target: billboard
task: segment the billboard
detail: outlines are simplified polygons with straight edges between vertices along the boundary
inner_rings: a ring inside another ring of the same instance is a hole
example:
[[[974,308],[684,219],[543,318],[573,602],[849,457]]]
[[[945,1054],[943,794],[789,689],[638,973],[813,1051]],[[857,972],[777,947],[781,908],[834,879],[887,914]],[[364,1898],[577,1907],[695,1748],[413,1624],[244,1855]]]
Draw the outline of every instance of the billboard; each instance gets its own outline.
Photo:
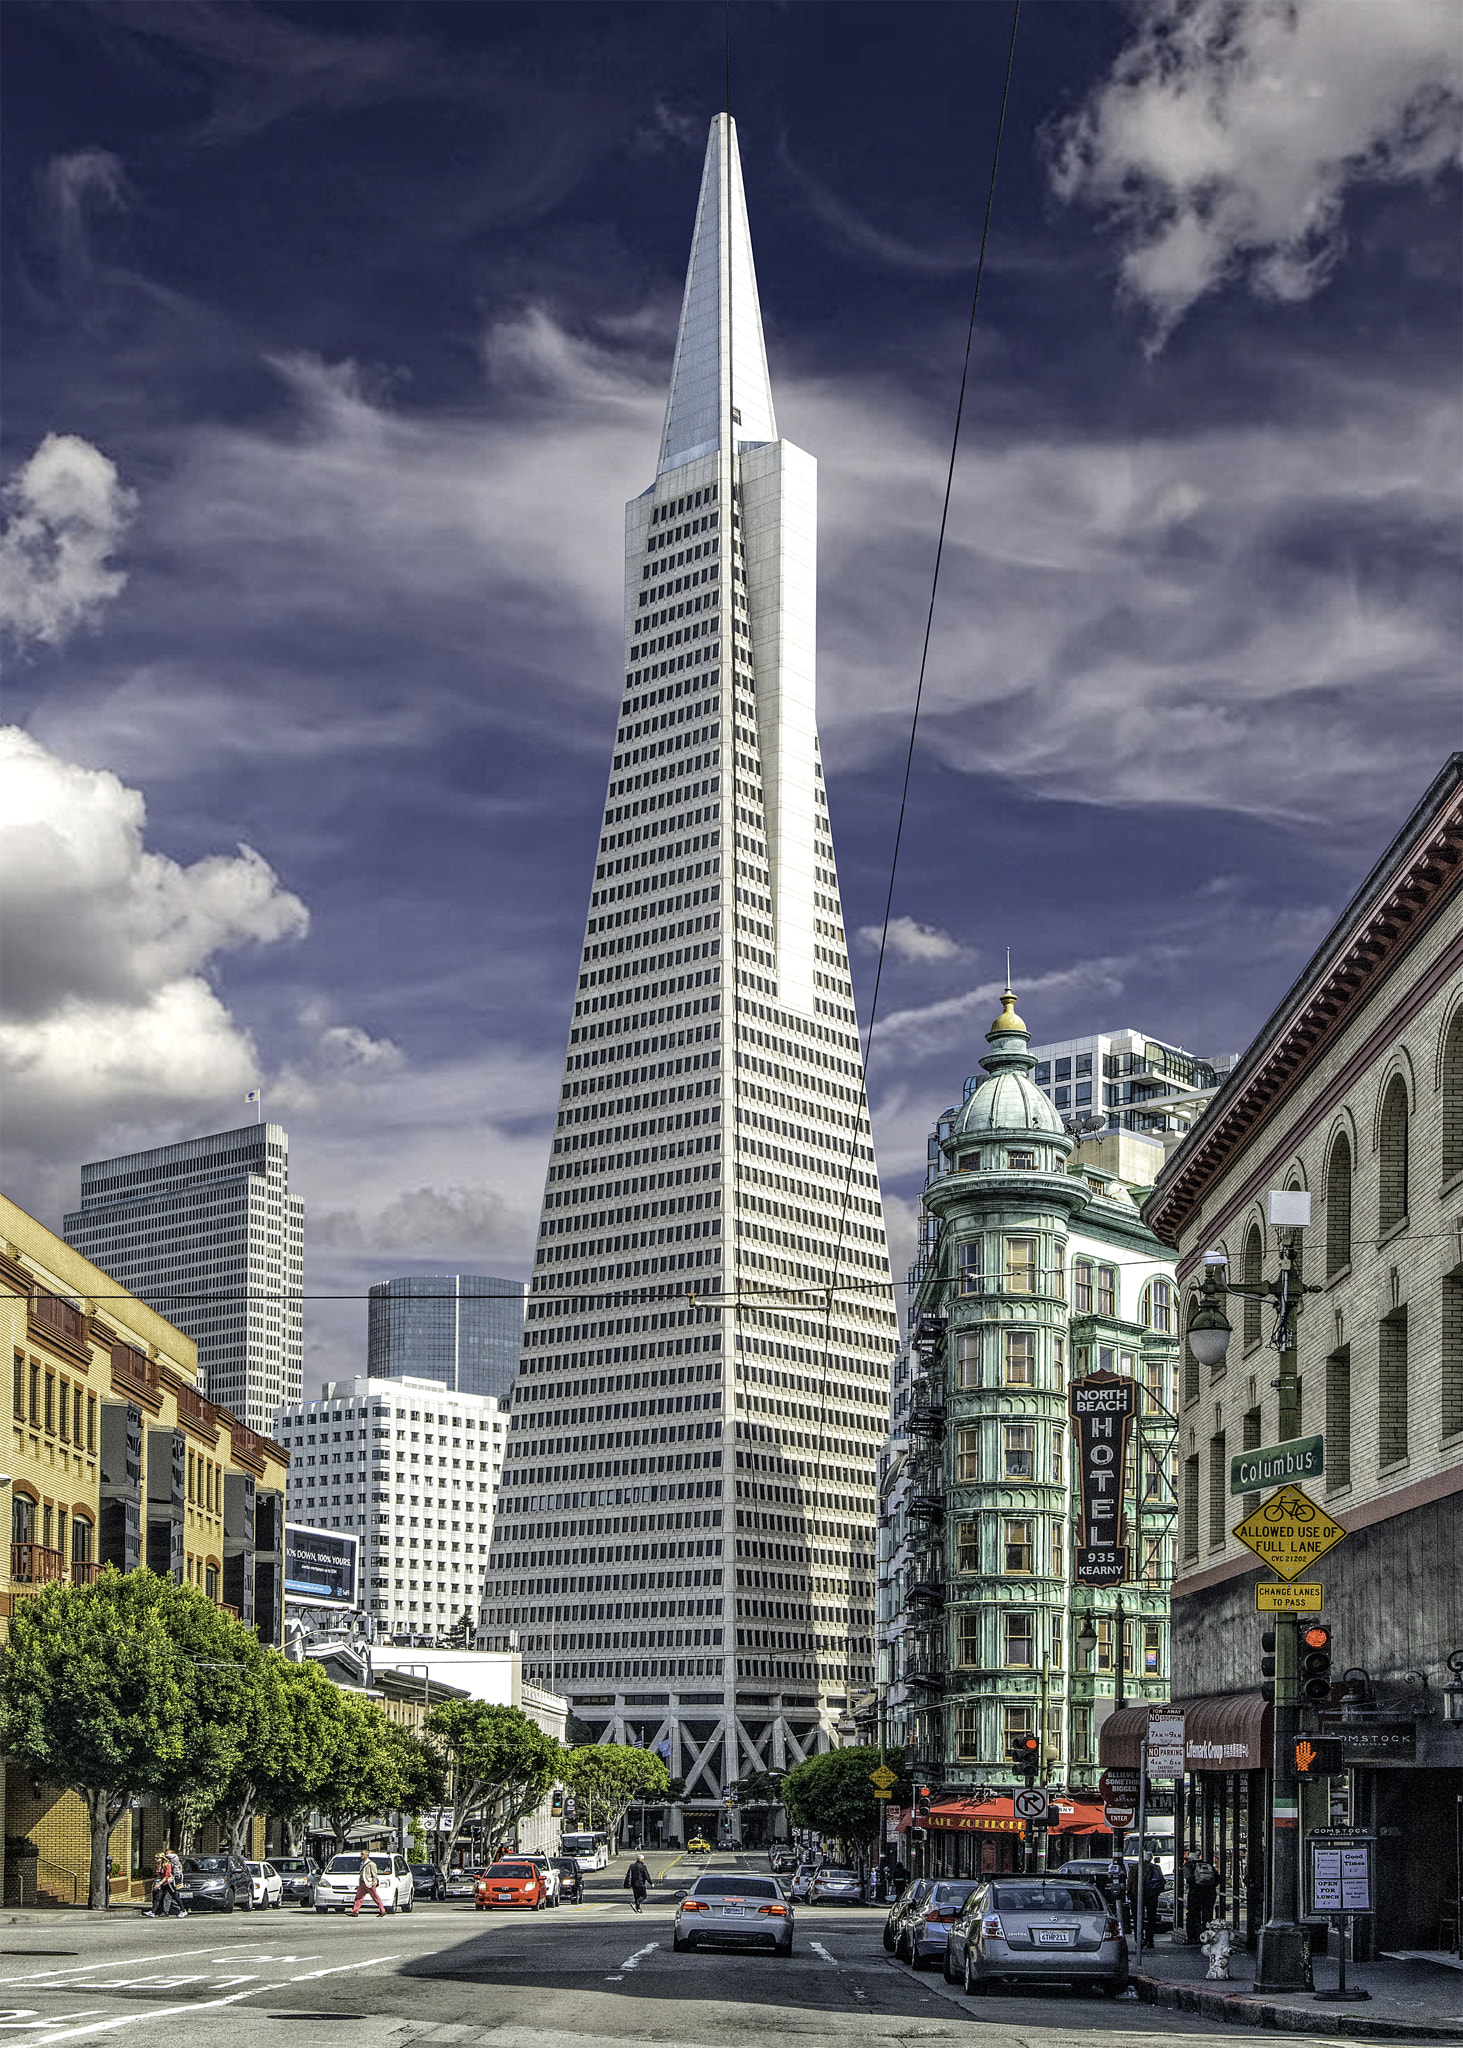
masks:
[[[288,1602],[346,1609],[357,1606],[357,1536],[286,1523],[285,1532],[284,1594]]]

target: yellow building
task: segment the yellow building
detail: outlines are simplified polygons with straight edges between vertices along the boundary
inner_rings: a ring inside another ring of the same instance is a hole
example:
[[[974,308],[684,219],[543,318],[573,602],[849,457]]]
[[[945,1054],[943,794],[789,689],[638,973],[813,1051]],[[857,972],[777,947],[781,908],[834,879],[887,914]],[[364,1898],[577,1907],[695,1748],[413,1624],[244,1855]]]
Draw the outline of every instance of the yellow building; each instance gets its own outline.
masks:
[[[198,1390],[196,1345],[6,1197],[0,1194],[0,1310],[12,1371],[9,1453],[1,1485],[9,1494],[11,1541],[0,1554],[0,1640],[19,1601],[53,1582],[90,1583],[108,1564],[122,1570],[148,1568],[197,1587],[276,1646],[283,1638],[284,1516],[288,1453],[206,1399]],[[11,1772],[4,1799],[7,1838],[28,1837],[40,1855],[34,1880],[42,1892],[61,1899],[85,1897],[87,1834],[84,1810],[75,1795],[31,1783]],[[113,1836],[116,1894],[141,1893],[160,1817],[135,1807]],[[6,1897],[25,1884],[7,1850]]]

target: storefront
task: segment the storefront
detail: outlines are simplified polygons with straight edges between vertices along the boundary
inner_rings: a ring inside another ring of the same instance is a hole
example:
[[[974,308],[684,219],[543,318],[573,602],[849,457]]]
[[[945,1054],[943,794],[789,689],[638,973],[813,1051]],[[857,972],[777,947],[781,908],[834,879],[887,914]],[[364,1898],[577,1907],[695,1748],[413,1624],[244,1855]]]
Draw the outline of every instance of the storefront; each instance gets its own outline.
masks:
[[[965,1877],[1018,1872],[1025,1868],[1026,1824],[1015,1815],[1012,1795],[980,1801],[953,1799],[934,1802],[923,1825],[928,1829],[916,1874],[944,1877]],[[1110,1842],[1102,1807],[1094,1802],[1058,1794],[1052,1802],[1057,1814],[1055,1825],[1036,1837],[1038,1866],[1044,1869],[1078,1855],[1107,1853]],[[1089,1848],[1086,1838],[1096,1838]]]

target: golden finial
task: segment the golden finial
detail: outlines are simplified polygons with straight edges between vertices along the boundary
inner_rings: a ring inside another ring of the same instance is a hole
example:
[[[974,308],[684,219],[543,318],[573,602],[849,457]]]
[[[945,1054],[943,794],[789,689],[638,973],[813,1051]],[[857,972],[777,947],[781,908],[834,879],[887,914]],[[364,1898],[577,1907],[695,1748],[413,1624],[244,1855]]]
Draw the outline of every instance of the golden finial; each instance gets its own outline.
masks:
[[[1014,1009],[1014,992],[1008,985],[1003,994],[1003,1009],[991,1028],[990,1037],[1008,1033],[1026,1033],[1027,1028]]]

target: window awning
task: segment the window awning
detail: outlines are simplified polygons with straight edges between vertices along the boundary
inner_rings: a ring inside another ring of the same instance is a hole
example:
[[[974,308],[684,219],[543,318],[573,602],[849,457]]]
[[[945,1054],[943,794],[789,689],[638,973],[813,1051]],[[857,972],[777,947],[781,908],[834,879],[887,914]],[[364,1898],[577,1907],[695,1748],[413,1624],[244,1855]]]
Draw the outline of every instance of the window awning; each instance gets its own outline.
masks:
[[[1024,1823],[1015,1816],[1012,1796],[1003,1796],[983,1802],[955,1799],[938,1801],[932,1804],[926,1824],[931,1828],[952,1831],[998,1834],[1024,1832]],[[1059,1798],[1052,1802],[1058,1817],[1048,1832],[1052,1834],[1067,1834],[1108,1831],[1102,1805],[1093,1801]]]
[[[1188,1772],[1226,1772],[1270,1768],[1273,1758],[1273,1709],[1258,1692],[1174,1701],[1175,1710],[1182,1709],[1185,1719],[1185,1761]],[[1099,1761],[1103,1767],[1138,1769],[1141,1743],[1147,1731],[1149,1702],[1142,1705],[1117,1709],[1104,1720],[1099,1730]]]

